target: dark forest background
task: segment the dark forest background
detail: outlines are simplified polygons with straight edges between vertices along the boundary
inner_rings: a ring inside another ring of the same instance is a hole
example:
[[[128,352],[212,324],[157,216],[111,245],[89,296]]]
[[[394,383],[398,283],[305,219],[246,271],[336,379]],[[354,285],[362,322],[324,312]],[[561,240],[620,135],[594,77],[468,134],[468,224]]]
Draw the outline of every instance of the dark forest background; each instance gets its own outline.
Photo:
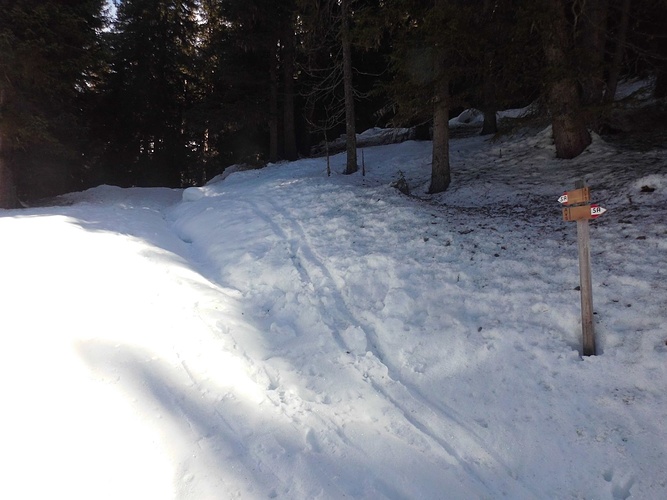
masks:
[[[667,0],[119,0],[112,6],[103,0],[0,0],[0,208],[97,185],[182,187],[201,184],[237,162],[254,166],[311,155],[313,145],[346,133],[347,174],[357,170],[355,133],[373,126],[411,126],[433,142],[431,192],[441,192],[450,184],[447,118],[470,106],[485,112],[483,134],[497,133],[496,110],[533,104],[552,123],[557,155],[564,159],[576,157],[591,141],[590,133],[612,129],[613,96],[620,79],[627,77],[654,78],[655,97],[664,111],[667,92]]]

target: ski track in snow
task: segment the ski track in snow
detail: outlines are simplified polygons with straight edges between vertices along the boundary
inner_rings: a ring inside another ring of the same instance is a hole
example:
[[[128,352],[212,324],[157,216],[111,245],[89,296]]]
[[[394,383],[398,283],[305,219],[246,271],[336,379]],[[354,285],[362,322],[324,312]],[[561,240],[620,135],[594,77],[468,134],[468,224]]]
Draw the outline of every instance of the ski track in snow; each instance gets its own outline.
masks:
[[[324,158],[239,173],[204,187],[181,191],[100,188],[62,198],[73,205],[33,209],[0,219],[3,234],[28,242],[28,249],[10,245],[5,262],[31,262],[33,274],[54,283],[36,291],[16,269],[4,268],[5,283],[13,290],[3,322],[33,333],[53,330],[37,360],[55,375],[43,388],[74,408],[81,397],[95,402],[73,418],[59,412],[34,437],[43,440],[48,457],[56,457],[57,446],[48,433],[69,418],[72,422],[60,431],[73,445],[62,463],[80,469],[86,480],[70,486],[70,498],[185,498],[664,498],[667,435],[660,424],[667,417],[665,352],[665,209],[667,198],[666,152],[620,152],[597,138],[587,152],[569,163],[554,160],[548,132],[493,142],[478,137],[452,140],[453,185],[445,194],[427,196],[430,144],[415,142],[365,149],[367,177],[338,175],[345,157],[333,156],[334,176],[326,178]],[[591,225],[599,357],[579,359],[578,274],[574,226],[562,222],[556,198],[582,176],[591,185],[594,199],[610,211]],[[3,487],[17,499],[69,487],[54,458],[54,472],[41,483],[29,483],[24,469]],[[95,444],[78,442],[77,425],[93,435],[109,423],[103,442],[109,456],[107,467],[127,480],[112,484],[105,468],[81,460]],[[30,341],[17,334],[8,346],[18,356],[3,368],[2,378],[9,382],[30,353]],[[401,170],[416,196],[406,198],[388,186]],[[20,440],[6,433],[6,449],[24,456]],[[127,449],[126,465],[118,470],[113,453]],[[19,387],[7,396],[10,407],[23,400]],[[31,317],[29,300],[44,305],[40,316]],[[142,462],[149,465],[141,478],[132,473]],[[39,367],[29,387],[39,390]],[[52,291],[66,285],[63,301]],[[39,406],[27,406],[27,414],[38,415]],[[18,416],[10,421],[30,433]],[[116,485],[96,493],[94,484]],[[165,471],[171,471],[173,481],[164,484]],[[85,290],[103,283],[96,295]],[[77,358],[90,373],[83,377]]]
[[[442,448],[444,452],[461,465],[467,474],[473,477],[491,491],[508,480],[497,474],[492,480],[485,480],[485,475],[475,470],[480,466],[503,472],[513,480],[510,467],[484,447],[483,443],[470,426],[453,409],[442,402],[435,404],[427,399],[416,386],[402,379],[400,372],[382,351],[377,334],[372,325],[366,323],[352,312],[322,258],[316,255],[302,226],[298,221],[299,217],[289,214],[286,208],[270,201],[264,203],[267,207],[261,210],[259,202],[251,203],[253,211],[269,224],[281,240],[290,242],[290,251],[294,265],[297,270],[306,289],[315,289],[315,281],[319,290],[328,290],[324,295],[320,291],[319,306],[327,312],[328,318],[324,318],[338,346],[347,353],[363,357],[357,366],[360,376],[368,380],[375,391],[383,396],[412,427]],[[360,346],[358,340],[348,343],[339,332],[355,327],[363,332],[365,340]],[[525,498],[536,493],[520,489],[516,492]],[[463,456],[456,449],[467,450],[472,459]],[[303,205],[308,206],[317,203],[317,199],[308,199]],[[326,307],[321,303],[322,295],[328,299]],[[356,212],[358,207],[348,207],[352,212]],[[426,422],[420,415],[427,417],[432,423]]]
[[[261,194],[253,201],[243,200],[267,223],[279,240],[290,243],[286,249],[305,290],[313,289],[317,283],[320,305],[324,297],[328,299],[323,318],[338,347],[357,355],[368,351],[374,355],[359,357],[364,362],[361,372],[370,380],[374,390],[390,402],[410,425],[436,443],[449,455],[457,460],[467,473],[484,484],[483,475],[474,470],[481,463],[486,467],[499,470],[516,480],[516,472],[491,450],[484,448],[482,439],[453,408],[442,401],[429,398],[414,384],[401,377],[401,371],[384,353],[373,326],[354,313],[347,304],[341,285],[345,283],[345,276],[334,277],[324,263],[326,259],[318,254],[299,220],[308,218],[304,210],[299,214],[289,214],[287,209],[269,201],[269,197]],[[478,225],[488,228],[494,218],[502,218],[516,212],[518,221],[530,222],[550,203],[542,201],[531,207],[529,203],[539,198],[539,193],[527,198],[525,207],[510,205],[498,215],[491,209],[481,209],[491,220]],[[297,190],[294,194],[285,193],[283,197],[289,200],[293,208],[295,198],[300,198],[300,207],[315,207],[318,200],[306,198],[303,192]],[[352,213],[364,212],[370,202],[366,201],[345,208]],[[355,331],[355,326],[363,333],[364,341],[345,336],[339,332]],[[454,212],[466,212],[465,207],[451,209],[435,206],[435,211],[450,215]],[[457,453],[456,448],[465,449],[473,456],[473,465],[464,457]],[[543,230],[563,231],[557,219]],[[429,423],[425,423],[418,415],[438,415]],[[464,434],[460,439],[466,446],[454,445],[456,432]],[[496,485],[504,480],[496,474],[491,482]],[[480,212],[479,208],[472,207],[469,211],[472,217]],[[520,156],[510,160],[515,165],[521,160]],[[521,495],[539,495],[524,490]],[[489,162],[488,152],[486,157],[477,161]],[[514,484],[519,491],[526,486]],[[533,180],[532,185],[539,186],[539,182]],[[460,234],[468,234],[468,230],[462,230]],[[448,436],[449,441],[439,436]],[[557,241],[559,247],[566,246]],[[435,420],[437,431],[433,431]],[[313,306],[312,300],[306,303]]]
[[[397,380],[391,380],[392,370],[382,362],[383,357],[378,346],[377,337],[371,325],[366,325],[352,313],[331,273],[320,256],[316,255],[298,218],[288,213],[288,209],[263,197],[252,201],[245,199],[238,202],[248,205],[253,214],[263,221],[280,242],[285,242],[285,259],[291,262],[299,279],[300,296],[293,298],[303,307],[311,307],[323,314],[317,319],[323,322],[340,351],[345,364],[353,367],[357,378],[370,384],[374,391],[383,396],[389,406],[393,406],[399,415],[420,434],[438,446],[453,460],[480,483],[489,488],[484,479],[456,450],[454,445],[449,444],[418,417],[417,412],[426,411],[430,417],[438,418],[433,410],[419,392],[413,394]],[[345,446],[354,446],[354,440],[346,436],[344,430],[337,429],[341,423],[333,421],[324,422],[320,417],[317,422],[337,435]],[[273,402],[288,414],[300,413],[310,410],[301,402],[297,402],[297,408],[289,407],[295,402],[278,400]],[[311,428],[305,433],[309,448],[320,449],[315,430]],[[344,332],[349,330],[362,331],[365,340],[360,344],[358,339],[346,340]],[[474,452],[478,461],[490,461],[490,455],[480,445]],[[452,437],[462,429],[469,433],[469,429],[458,420],[456,433],[451,431],[446,424],[441,432]],[[278,375],[270,375],[274,370],[265,367],[261,370],[271,379],[270,389],[276,390],[279,386],[274,380]],[[253,357],[246,354],[246,360],[254,365]],[[396,491],[392,491],[388,497],[402,496]],[[389,382],[395,389],[387,385],[387,372],[389,376]],[[328,357],[332,354],[327,350],[324,354]],[[467,439],[466,447],[470,448],[471,444]],[[265,307],[263,301],[259,309]],[[293,423],[300,424],[296,418]]]

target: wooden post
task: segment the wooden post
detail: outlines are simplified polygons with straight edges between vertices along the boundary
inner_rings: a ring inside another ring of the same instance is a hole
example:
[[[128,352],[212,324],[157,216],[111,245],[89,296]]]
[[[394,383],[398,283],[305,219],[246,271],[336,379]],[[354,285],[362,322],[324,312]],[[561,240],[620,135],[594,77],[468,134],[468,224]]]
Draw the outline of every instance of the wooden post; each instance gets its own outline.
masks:
[[[577,220],[577,232],[580,278],[581,307],[582,321],[583,347],[583,356],[596,355],[595,337],[593,317],[592,285],[590,255],[589,220],[588,218]],[[584,182],[579,180],[576,184],[576,188],[584,188]]]
[[[596,204],[590,204],[590,192],[583,181],[577,181],[575,190],[564,193],[558,200],[562,204],[566,205],[563,209],[563,221],[577,221],[578,258],[579,257],[581,303],[583,345],[582,354],[586,356],[595,355],[596,351],[593,315],[592,286],[590,256],[589,220],[597,218],[608,210]]]

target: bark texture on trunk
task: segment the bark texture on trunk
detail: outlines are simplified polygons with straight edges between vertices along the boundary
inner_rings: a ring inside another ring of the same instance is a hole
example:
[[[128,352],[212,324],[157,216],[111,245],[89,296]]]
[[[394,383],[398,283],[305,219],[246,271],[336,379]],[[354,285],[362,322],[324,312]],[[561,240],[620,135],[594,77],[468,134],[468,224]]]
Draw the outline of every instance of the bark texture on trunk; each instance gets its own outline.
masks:
[[[431,181],[429,189],[429,193],[437,193],[445,191],[448,187],[451,181],[451,176],[449,158],[449,86],[448,81],[444,76],[444,57],[440,51],[436,51],[437,54],[434,66],[436,73],[439,77],[436,82],[434,91],[433,106],[433,139]]]
[[[625,50],[629,21],[630,8],[631,4],[630,0],[623,0],[620,13],[621,17],[619,25],[618,33],[616,37],[616,43],[610,67],[607,81],[605,97],[605,102],[613,102],[614,100],[618,85],[621,67]]]
[[[575,82],[571,80],[564,80],[552,84],[549,93],[550,108],[552,115],[552,128],[557,158],[570,159],[580,155],[591,142],[591,137],[580,109],[578,90]]]
[[[484,116],[483,126],[480,135],[488,135],[497,133],[496,83],[492,71],[492,67],[494,63],[494,58],[492,50],[491,43],[487,43],[486,49],[484,51],[484,70],[483,92],[482,99],[483,103],[481,109]],[[482,14],[483,22],[488,25],[492,26],[494,22],[493,15],[493,5],[491,0],[484,0],[483,5]]]
[[[283,113],[283,120],[284,156],[286,160],[292,161],[298,158],[296,142],[294,101],[295,88],[294,83],[295,55],[295,39],[294,30],[291,17],[284,24],[283,28],[282,45],[284,90]]]
[[[479,135],[486,135],[495,134],[498,132],[497,121],[497,110],[489,108],[483,110],[484,119],[482,129]]]
[[[7,164],[5,157],[6,151],[3,145],[3,132],[0,126],[0,208],[8,209],[17,207],[18,203],[12,171]],[[0,119],[1,121],[2,106],[3,108],[5,94],[4,89],[0,88]]]
[[[9,209],[18,207],[18,203],[13,175],[12,171],[6,163],[2,149],[2,137],[0,132],[0,208]]]
[[[7,209],[16,208],[17,204],[11,170],[5,167],[3,160],[0,157],[0,209]]]
[[[667,97],[667,63],[663,63],[659,69],[657,74],[655,87],[654,92],[654,97],[657,99],[661,99]]]
[[[270,95],[268,124],[269,132],[269,161],[274,163],[278,161],[278,70],[275,50],[271,50],[269,54],[269,67]]]
[[[357,161],[355,115],[352,64],[350,28],[350,21],[349,0],[341,0],[341,40],[343,52],[343,74],[345,101],[346,137],[346,144],[347,158],[345,174],[350,174],[355,173],[358,169]]]
[[[568,57],[568,49],[571,45],[571,38],[563,0],[545,0],[545,21],[542,27],[542,33],[545,56],[548,68],[547,95],[547,100],[552,119],[553,135],[557,158],[570,159],[580,155],[591,142],[591,137],[586,125],[585,115],[582,111],[581,98],[573,70],[571,57]]]
[[[587,0],[584,7],[582,43],[584,54],[584,74],[582,80],[582,99],[585,106],[597,105],[602,102],[605,87],[604,60],[607,30],[608,8],[608,0]]]

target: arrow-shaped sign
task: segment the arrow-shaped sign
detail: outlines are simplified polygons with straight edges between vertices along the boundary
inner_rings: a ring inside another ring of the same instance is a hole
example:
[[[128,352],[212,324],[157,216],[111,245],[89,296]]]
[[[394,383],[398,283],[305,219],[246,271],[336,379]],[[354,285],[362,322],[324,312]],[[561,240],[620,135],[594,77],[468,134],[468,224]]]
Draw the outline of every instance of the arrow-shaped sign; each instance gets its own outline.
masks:
[[[606,209],[597,205],[580,205],[582,206],[567,207],[562,209],[563,211],[563,219],[566,221],[572,221],[588,219],[595,219],[607,211]]]
[[[594,204],[592,205],[591,206],[590,213],[592,218],[596,218],[598,217],[607,211],[608,210],[604,208],[599,206],[599,205]]]
[[[558,198],[558,202],[565,205],[572,205],[576,204],[583,203],[590,201],[590,192],[589,187],[585,187],[570,191],[566,192]]]

